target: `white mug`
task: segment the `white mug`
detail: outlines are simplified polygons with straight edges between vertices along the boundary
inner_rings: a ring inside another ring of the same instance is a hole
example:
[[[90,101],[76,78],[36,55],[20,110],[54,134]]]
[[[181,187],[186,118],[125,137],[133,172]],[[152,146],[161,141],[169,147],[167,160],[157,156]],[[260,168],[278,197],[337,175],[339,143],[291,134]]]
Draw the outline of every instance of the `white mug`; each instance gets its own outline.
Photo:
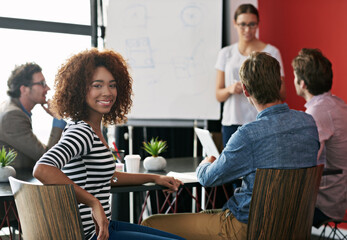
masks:
[[[139,173],[140,167],[140,162],[141,158],[140,155],[127,155],[124,157],[126,169],[126,172],[133,173]]]

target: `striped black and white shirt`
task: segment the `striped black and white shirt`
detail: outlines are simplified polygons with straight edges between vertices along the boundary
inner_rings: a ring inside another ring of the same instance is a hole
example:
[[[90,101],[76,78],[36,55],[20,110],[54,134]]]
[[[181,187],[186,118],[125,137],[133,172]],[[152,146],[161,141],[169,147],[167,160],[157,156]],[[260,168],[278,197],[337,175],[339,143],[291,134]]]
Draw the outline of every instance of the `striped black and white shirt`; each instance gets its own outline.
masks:
[[[44,164],[57,167],[63,171],[71,180],[97,198],[103,206],[106,216],[110,221],[111,215],[111,211],[109,202],[110,192],[110,182],[115,170],[115,163],[111,152],[102,142],[89,125],[83,121],[69,122],[63,133],[61,140],[53,147],[41,157],[37,164]],[[79,204],[79,209],[86,239],[90,239],[95,233],[95,227],[92,219],[91,208],[83,204]]]

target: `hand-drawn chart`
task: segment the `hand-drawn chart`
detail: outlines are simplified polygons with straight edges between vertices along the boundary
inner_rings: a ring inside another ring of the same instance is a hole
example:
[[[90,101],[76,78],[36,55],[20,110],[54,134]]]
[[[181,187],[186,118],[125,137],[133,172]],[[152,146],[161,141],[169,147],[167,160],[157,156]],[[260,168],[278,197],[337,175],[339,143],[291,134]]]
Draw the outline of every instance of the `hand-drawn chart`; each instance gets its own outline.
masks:
[[[198,6],[192,5],[190,6],[188,6],[183,9],[182,10],[180,15],[183,22],[186,26],[196,26],[202,22],[202,19],[203,15],[201,10]]]
[[[150,45],[150,41],[148,37],[143,37],[145,38],[127,39],[126,40],[126,55],[129,59],[128,63],[134,68],[154,68],[154,61],[152,55],[151,47]]]
[[[220,119],[220,106],[215,97],[215,72],[214,65],[221,46],[222,0],[200,0],[196,1],[178,0],[117,0],[109,2],[106,36],[106,47],[111,48],[122,54],[130,66],[132,76],[134,80],[133,91],[134,89],[133,106],[128,118],[139,119]]]

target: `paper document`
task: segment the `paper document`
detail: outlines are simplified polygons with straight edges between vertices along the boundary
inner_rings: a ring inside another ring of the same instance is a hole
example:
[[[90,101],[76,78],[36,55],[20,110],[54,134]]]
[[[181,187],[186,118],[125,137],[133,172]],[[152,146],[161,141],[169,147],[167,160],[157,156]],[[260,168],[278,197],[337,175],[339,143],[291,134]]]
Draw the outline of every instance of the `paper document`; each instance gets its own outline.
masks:
[[[208,156],[213,156],[217,158],[220,156],[219,152],[213,140],[209,131],[204,129],[196,128],[194,128],[197,135],[205,152]]]
[[[181,172],[175,172],[171,171],[166,175],[169,176],[170,176],[180,180],[184,183],[197,182],[196,172],[185,172],[179,173]]]

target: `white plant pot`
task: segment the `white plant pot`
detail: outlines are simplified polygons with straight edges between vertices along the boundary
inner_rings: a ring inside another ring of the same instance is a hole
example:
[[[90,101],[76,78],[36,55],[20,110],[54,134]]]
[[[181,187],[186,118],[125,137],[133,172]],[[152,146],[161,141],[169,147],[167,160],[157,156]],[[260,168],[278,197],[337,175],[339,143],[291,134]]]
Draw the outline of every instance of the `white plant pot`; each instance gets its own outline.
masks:
[[[143,163],[145,169],[149,171],[159,171],[165,169],[165,168],[167,164],[166,159],[160,156],[156,157],[150,156],[151,157],[146,157]]]
[[[4,167],[0,167],[0,182],[8,182],[8,177],[12,176],[13,177],[17,176],[16,175],[16,173],[15,169],[11,166],[8,166]]]

